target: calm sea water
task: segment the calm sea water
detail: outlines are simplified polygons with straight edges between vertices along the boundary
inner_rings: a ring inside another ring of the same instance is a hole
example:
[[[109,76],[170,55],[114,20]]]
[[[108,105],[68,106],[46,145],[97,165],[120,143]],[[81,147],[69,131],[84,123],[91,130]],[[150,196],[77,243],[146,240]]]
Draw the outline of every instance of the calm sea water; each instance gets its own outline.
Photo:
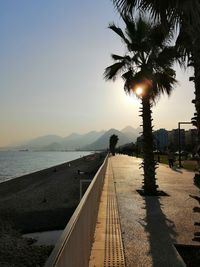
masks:
[[[79,158],[86,155],[91,154],[91,152],[48,152],[14,151],[0,151],[0,182],[1,182],[30,173],[40,170],[66,162]]]

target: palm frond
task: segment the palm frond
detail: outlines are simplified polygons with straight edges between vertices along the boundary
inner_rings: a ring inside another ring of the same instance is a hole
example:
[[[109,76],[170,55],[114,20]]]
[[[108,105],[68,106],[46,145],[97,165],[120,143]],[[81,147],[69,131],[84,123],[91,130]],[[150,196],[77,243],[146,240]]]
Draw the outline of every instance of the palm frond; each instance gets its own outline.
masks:
[[[149,80],[149,73],[143,71],[133,72],[133,70],[129,70],[125,74],[121,75],[125,82],[124,84],[124,88],[125,92],[130,93],[131,91],[135,93],[135,91],[137,88],[138,87],[145,83],[148,78]]]
[[[159,23],[152,26],[152,29],[150,35],[150,40],[153,46],[159,46],[164,47],[162,46],[168,45],[170,44],[174,36],[173,37],[173,32],[170,27],[166,28],[167,27],[163,27],[163,25]]]
[[[151,28],[149,23],[144,19],[140,16],[135,22],[129,15],[123,15],[123,19],[126,25],[125,32],[126,35],[130,41],[130,45],[128,46],[128,50],[131,51],[143,51],[150,47],[149,46],[148,34]]]
[[[160,96],[161,94],[165,94],[166,93],[169,97],[174,87],[177,83],[177,81],[175,77],[175,72],[174,70],[170,68],[166,68],[163,72],[156,72],[153,76],[153,80],[152,78],[153,85],[152,85],[154,90],[152,90],[152,98],[154,99]]]
[[[118,75],[120,75],[124,81],[124,88],[125,92],[130,93],[131,91],[135,92],[136,87],[143,86],[147,92],[149,92],[149,95],[152,100],[164,93],[170,94],[171,91],[176,82],[175,76],[175,72],[172,68],[175,61],[179,60],[180,54],[176,49],[176,47],[168,46],[166,45],[167,41],[167,33],[162,31],[160,25],[153,25],[147,22],[141,17],[134,21],[127,15],[123,15],[123,19],[125,23],[125,33],[114,25],[112,28],[120,37],[124,39],[128,48],[128,53],[123,56],[113,54],[112,59],[116,61],[116,63],[106,68],[104,74],[104,78],[107,80],[115,80]]]
[[[104,76],[105,80],[111,80],[115,81],[117,75],[122,71],[125,66],[125,62],[123,61],[115,63],[112,65],[111,65],[105,69],[104,74]]]
[[[173,66],[174,62],[179,62],[179,61],[181,57],[180,53],[177,50],[175,46],[167,46],[163,48],[161,52],[160,52],[155,60],[157,66],[164,68],[169,68]]]
[[[169,24],[170,24],[176,27],[181,24],[183,19],[188,21],[192,25],[198,29],[200,24],[200,4],[199,0],[163,0],[165,1],[157,0],[113,0],[113,2],[118,11],[123,14],[132,14],[135,9],[139,9],[149,13],[151,17],[154,21],[160,21],[164,27],[168,28]]]
[[[175,46],[176,46],[176,49],[180,55],[179,64],[184,67],[189,63],[189,58],[191,57],[192,51],[192,44],[191,39],[186,28],[182,26],[180,30],[179,34],[177,38]]]
[[[113,0],[114,5],[120,13],[125,14],[132,13],[133,9],[137,6],[140,1],[138,0]]]
[[[130,45],[130,41],[126,38],[122,30],[120,29],[122,28],[117,27],[114,23],[110,23],[108,28],[112,30],[117,34],[120,36],[124,43],[128,46]]]
[[[131,57],[127,55],[123,56],[120,56],[115,54],[111,54],[111,58],[116,61],[119,60],[123,61],[122,60],[124,61],[131,62]]]
[[[133,79],[134,74],[132,69],[130,69],[122,75],[122,77],[124,81],[124,89],[126,93],[130,93],[131,89],[132,89],[132,85]]]
[[[172,17],[175,13],[175,15],[180,17],[178,19],[181,26],[182,22],[183,21],[184,21],[191,25],[192,25],[192,27],[198,31],[199,31],[200,23],[200,1],[198,0],[189,1],[187,0],[176,0],[175,3],[175,9],[173,9],[174,12],[172,13]]]

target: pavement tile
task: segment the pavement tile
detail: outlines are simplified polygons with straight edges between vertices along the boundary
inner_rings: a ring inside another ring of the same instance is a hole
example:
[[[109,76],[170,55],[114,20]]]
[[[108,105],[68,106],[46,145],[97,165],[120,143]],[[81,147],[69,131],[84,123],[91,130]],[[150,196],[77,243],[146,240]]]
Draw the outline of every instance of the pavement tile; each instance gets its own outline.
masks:
[[[173,244],[199,245],[199,242],[193,241],[194,233],[200,230],[200,226],[194,226],[195,222],[200,222],[200,218],[199,213],[193,212],[193,208],[199,205],[197,201],[189,196],[192,195],[199,196],[199,189],[193,185],[193,181],[194,173],[183,170],[172,170],[166,165],[160,164],[157,173],[157,182],[159,189],[165,192],[170,196],[154,197],[143,197],[138,194],[137,189],[141,189],[143,180],[142,171],[139,167],[141,160],[136,158],[122,155],[118,155],[109,159],[111,163],[113,172],[117,195],[123,242],[126,260],[126,265],[131,267],[138,266],[146,267],[150,266],[155,267],[171,267],[186,266],[175,248]]]

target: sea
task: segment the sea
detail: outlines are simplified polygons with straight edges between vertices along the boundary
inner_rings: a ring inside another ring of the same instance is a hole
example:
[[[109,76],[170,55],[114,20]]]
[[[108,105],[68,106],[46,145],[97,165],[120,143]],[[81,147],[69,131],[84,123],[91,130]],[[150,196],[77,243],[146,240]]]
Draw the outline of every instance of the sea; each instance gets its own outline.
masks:
[[[94,152],[74,151],[53,152],[19,151],[0,151],[0,183],[17,177],[37,171],[57,165],[58,165],[90,154]]]

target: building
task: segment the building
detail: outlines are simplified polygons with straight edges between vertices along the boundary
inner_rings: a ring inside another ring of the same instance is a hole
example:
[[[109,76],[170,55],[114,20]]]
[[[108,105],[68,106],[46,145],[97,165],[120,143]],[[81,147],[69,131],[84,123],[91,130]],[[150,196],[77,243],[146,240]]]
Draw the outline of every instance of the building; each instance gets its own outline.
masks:
[[[179,150],[179,129],[172,129],[171,131],[167,131],[167,130],[163,128],[153,132],[154,140],[154,149],[162,152],[166,152],[169,148],[169,150],[173,150],[175,152]],[[192,152],[197,144],[197,129],[190,129],[188,130],[180,129],[180,149],[185,151]],[[141,149],[142,140],[142,136],[141,136],[137,138],[137,144],[140,149]]]
[[[171,149],[175,151],[176,150],[178,150],[179,146],[179,131],[178,129],[174,129],[170,131],[168,131],[168,145],[169,149]],[[181,150],[184,150],[185,148],[185,131],[184,129],[180,129],[180,142]]]
[[[190,129],[186,131],[185,132],[185,144],[186,150],[193,150],[194,148],[197,144],[197,129]]]
[[[162,152],[166,151],[168,146],[168,131],[165,129],[160,129],[153,132],[154,137],[154,141],[156,149],[157,150],[161,151]]]

